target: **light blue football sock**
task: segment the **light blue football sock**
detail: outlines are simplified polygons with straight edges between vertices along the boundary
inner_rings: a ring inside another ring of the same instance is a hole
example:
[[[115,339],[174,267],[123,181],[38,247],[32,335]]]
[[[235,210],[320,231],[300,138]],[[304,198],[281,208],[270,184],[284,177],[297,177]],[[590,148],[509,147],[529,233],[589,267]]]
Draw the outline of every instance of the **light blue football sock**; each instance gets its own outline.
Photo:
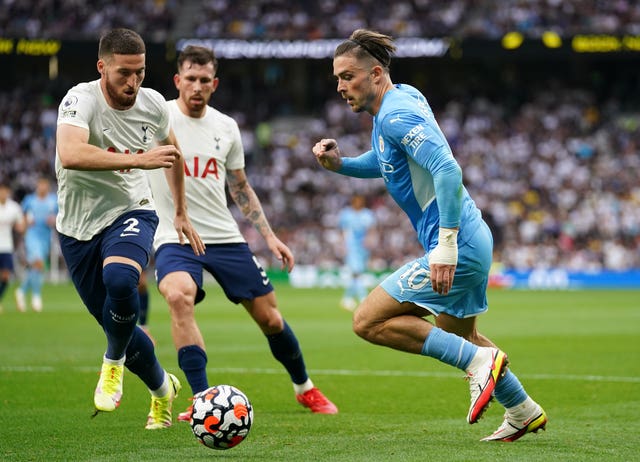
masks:
[[[506,408],[510,408],[522,403],[528,396],[518,379],[508,368],[505,376],[497,382],[494,392],[496,400],[502,404]]]
[[[32,286],[32,270],[30,269],[26,271],[26,274],[24,279],[20,287],[20,290],[25,294],[27,294]]]
[[[44,276],[43,272],[38,270],[31,270],[31,285],[32,295],[40,296],[41,294]]]
[[[462,370],[466,369],[477,351],[478,347],[459,336],[445,331],[434,326],[426,339],[422,348],[421,354],[432,357]]]
[[[359,301],[363,300],[366,296],[367,294],[367,290],[364,283],[363,278],[364,280],[362,273],[355,278],[355,286],[354,290],[356,295],[357,300]]]

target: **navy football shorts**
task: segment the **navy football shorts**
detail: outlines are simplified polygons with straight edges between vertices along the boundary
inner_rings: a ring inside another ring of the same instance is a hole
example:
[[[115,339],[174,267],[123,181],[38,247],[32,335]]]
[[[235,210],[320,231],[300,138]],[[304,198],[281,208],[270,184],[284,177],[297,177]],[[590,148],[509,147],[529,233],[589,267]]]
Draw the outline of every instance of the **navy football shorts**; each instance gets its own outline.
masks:
[[[203,287],[203,270],[208,271],[220,285],[228,299],[236,304],[243,300],[252,300],[260,296],[268,294],[274,290],[265,271],[246,243],[207,244],[205,254],[199,256],[195,255],[190,245],[170,244],[165,244],[159,247],[155,254],[156,278],[158,284],[169,273],[181,271],[189,273],[198,287],[195,303],[199,303],[206,296]]]
[[[119,256],[126,257],[135,261],[144,269],[148,264],[152,249],[153,240],[158,221],[157,213],[151,210],[135,210],[126,213],[117,218],[112,224],[88,241],[81,241],[59,233],[61,249],[71,278],[82,300],[92,314],[101,322],[102,310],[106,296],[106,289],[104,285],[102,276],[103,262],[108,256]]]

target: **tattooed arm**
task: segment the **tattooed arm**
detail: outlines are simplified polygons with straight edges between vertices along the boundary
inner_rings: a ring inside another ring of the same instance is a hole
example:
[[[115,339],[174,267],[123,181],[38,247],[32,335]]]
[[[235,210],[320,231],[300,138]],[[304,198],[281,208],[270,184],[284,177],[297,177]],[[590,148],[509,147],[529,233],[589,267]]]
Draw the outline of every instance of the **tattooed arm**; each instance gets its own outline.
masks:
[[[287,269],[290,273],[294,265],[294,257],[290,250],[274,233],[265,215],[260,202],[254,190],[249,183],[244,169],[227,170],[227,180],[230,195],[243,214],[254,226],[263,237],[271,251],[281,263],[282,267]]]

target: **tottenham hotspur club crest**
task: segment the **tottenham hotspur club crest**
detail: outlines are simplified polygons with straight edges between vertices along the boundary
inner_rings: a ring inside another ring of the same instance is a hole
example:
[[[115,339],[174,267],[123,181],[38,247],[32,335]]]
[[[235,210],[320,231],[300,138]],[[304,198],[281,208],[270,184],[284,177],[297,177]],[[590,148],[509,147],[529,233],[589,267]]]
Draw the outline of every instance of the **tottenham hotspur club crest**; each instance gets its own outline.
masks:
[[[144,143],[148,142],[147,132],[149,128],[149,126],[147,125],[142,125],[141,128],[143,132],[143,136],[142,140]]]

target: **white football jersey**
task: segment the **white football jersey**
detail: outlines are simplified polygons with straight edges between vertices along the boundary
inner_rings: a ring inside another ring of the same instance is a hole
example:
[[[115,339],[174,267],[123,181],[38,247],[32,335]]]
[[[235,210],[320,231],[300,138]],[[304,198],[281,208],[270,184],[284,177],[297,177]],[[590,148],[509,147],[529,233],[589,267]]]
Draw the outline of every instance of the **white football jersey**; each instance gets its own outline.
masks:
[[[0,203],[0,253],[13,253],[15,249],[13,237],[13,229],[15,224],[23,220],[23,215],[22,210],[19,204],[10,198],[3,204]]]
[[[183,114],[179,108],[175,99],[167,103],[169,110],[172,128],[185,161],[185,189],[189,218],[205,244],[236,243],[245,241],[227,205],[225,187],[227,170],[243,169],[245,165],[244,152],[238,125],[232,118],[209,106],[205,109],[205,115],[201,118],[193,118]],[[156,250],[162,244],[180,242],[173,225],[174,211],[172,197],[163,173],[159,171],[147,171],[160,221],[155,236],[154,246]]]
[[[116,110],[109,106],[101,90],[99,80],[77,85],[69,90],[58,109],[58,125],[67,124],[89,129],[89,144],[114,152],[135,154],[147,151],[154,145],[154,140],[165,140],[169,134],[169,118],[164,97],[156,91],[148,88],[140,88],[134,106],[127,110]],[[122,171],[85,171],[64,169],[56,152],[56,172],[58,183],[59,210],[56,226],[60,233],[81,240],[88,240],[108,226],[121,214],[136,209],[155,209],[144,170],[137,169]]]

